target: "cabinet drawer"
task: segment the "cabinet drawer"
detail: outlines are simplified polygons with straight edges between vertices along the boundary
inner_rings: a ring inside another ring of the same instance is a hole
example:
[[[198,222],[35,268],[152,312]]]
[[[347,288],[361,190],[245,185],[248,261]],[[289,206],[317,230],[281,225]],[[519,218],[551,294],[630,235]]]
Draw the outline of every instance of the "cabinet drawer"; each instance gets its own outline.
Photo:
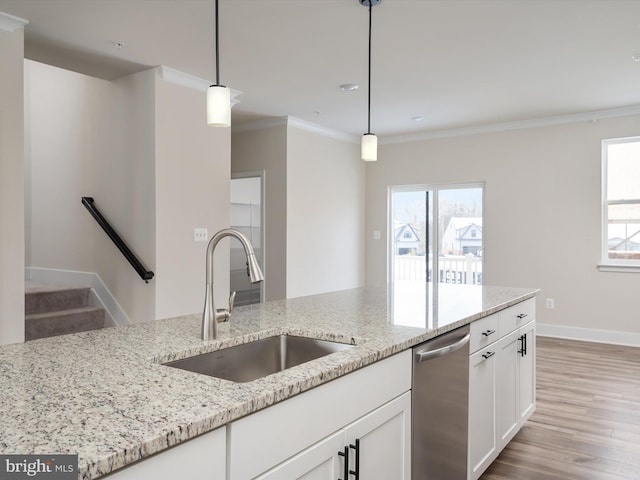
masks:
[[[535,298],[531,298],[508,308],[498,313],[499,317],[499,336],[501,337],[506,335],[535,319]]]
[[[470,342],[470,353],[473,353],[480,349],[485,347],[499,339],[499,314],[493,314],[471,323],[470,328],[471,335]]]

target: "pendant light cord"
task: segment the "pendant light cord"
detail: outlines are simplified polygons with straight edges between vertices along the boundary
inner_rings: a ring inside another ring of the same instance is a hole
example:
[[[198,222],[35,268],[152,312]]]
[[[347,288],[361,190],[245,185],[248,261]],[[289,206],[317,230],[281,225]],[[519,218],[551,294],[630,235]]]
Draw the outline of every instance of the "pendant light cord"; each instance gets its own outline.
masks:
[[[220,72],[219,63],[219,36],[218,13],[218,0],[215,0],[215,54],[216,60],[215,58],[216,68],[216,85],[220,85],[219,76],[219,70]]]
[[[368,50],[368,124],[367,133],[369,134],[371,133],[370,129],[371,105],[371,58],[372,28],[372,0],[369,0],[369,36],[368,43],[369,41]]]

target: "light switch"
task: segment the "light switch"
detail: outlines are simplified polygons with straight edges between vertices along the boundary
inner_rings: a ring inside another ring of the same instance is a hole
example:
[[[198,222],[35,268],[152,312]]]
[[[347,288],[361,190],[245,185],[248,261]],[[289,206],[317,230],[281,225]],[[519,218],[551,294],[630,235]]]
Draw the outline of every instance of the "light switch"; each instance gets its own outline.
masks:
[[[378,230],[374,230],[373,233],[373,240],[380,240],[381,238],[381,232]]]
[[[194,241],[197,242],[207,242],[208,238],[208,232],[207,228],[194,228]]]

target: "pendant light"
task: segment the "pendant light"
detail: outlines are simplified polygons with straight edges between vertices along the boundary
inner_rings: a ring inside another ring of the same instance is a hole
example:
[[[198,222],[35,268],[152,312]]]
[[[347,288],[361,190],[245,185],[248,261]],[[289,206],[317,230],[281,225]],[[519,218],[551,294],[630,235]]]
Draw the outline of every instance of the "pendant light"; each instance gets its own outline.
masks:
[[[371,56],[372,8],[381,2],[381,0],[359,0],[360,4],[369,8],[369,26],[368,49],[368,98],[367,117],[368,121],[367,132],[362,136],[361,147],[361,158],[365,161],[377,161],[377,136],[371,132]]]
[[[216,83],[208,87],[207,92],[207,125],[215,127],[229,127],[231,123],[231,107],[230,88],[220,84],[219,77],[220,72],[219,63],[219,37],[218,14],[218,0],[215,0],[215,54],[216,60]]]

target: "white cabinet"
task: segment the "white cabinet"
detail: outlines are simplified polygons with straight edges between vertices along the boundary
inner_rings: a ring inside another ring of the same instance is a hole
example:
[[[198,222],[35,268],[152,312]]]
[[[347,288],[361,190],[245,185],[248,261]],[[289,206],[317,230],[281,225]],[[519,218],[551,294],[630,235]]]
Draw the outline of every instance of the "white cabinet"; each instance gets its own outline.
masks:
[[[498,392],[497,405],[499,413],[498,418],[499,449],[503,449],[515,435],[533,412],[535,408],[535,320],[505,336],[498,343]]]
[[[476,480],[491,463],[519,430],[535,409],[535,299],[530,299],[480,320],[471,326],[472,337],[471,342],[472,347],[470,360],[468,480]],[[484,335],[497,329],[497,334]]]
[[[494,343],[493,348],[486,348],[475,353],[470,356],[469,386],[469,434],[468,457],[468,472],[469,478],[477,479],[493,460],[497,454],[496,419],[496,351]]]
[[[255,480],[327,480],[361,478],[371,480],[410,480],[411,402],[410,391],[379,408],[334,434],[310,447],[260,476]]]
[[[519,426],[519,397],[518,393],[519,385],[519,370],[518,351],[520,347],[520,340],[519,329],[502,338],[497,342],[496,347],[499,359],[497,375],[498,381],[497,403],[498,409],[497,421],[498,431],[498,445],[501,450],[510,441],[518,430]]]
[[[523,337],[525,351],[519,358],[519,407],[520,423],[523,424],[531,415],[534,412],[536,403],[536,358],[535,354],[536,350],[536,336],[535,321],[533,321],[521,328],[520,332]]]
[[[346,428],[346,439],[350,448],[349,461],[351,470],[359,473],[355,478],[371,480],[410,480],[411,474],[411,393],[408,392],[355,422]]]
[[[372,468],[384,472],[386,468],[397,468],[385,465],[399,448],[403,453],[406,477],[394,475],[390,477],[398,480],[409,479],[410,465],[410,394],[403,401],[408,403],[401,413],[390,414],[394,411],[390,402],[410,391],[411,387],[412,358],[411,350],[407,350],[238,420],[228,425],[228,476],[234,480],[250,480],[267,473],[275,475],[267,478],[296,478],[292,477],[279,477],[274,467],[284,467],[286,462],[306,464],[307,459],[297,458],[302,452],[317,446],[319,441],[333,436],[337,432],[345,430],[345,441],[341,448],[333,453],[338,457],[338,451],[360,439],[363,463],[361,468],[369,470],[369,462],[379,462]],[[387,419],[380,423],[380,427],[372,428],[377,419],[385,418],[387,414]],[[349,456],[355,463],[355,450],[350,448]],[[396,438],[398,430],[401,425],[404,437]],[[381,457],[380,452],[393,452]],[[377,452],[371,456],[368,451]]]
[[[104,477],[110,480],[153,480],[175,478],[179,478],[203,480],[225,480],[226,460],[226,428],[222,427],[209,432],[150,457],[139,461]]]

